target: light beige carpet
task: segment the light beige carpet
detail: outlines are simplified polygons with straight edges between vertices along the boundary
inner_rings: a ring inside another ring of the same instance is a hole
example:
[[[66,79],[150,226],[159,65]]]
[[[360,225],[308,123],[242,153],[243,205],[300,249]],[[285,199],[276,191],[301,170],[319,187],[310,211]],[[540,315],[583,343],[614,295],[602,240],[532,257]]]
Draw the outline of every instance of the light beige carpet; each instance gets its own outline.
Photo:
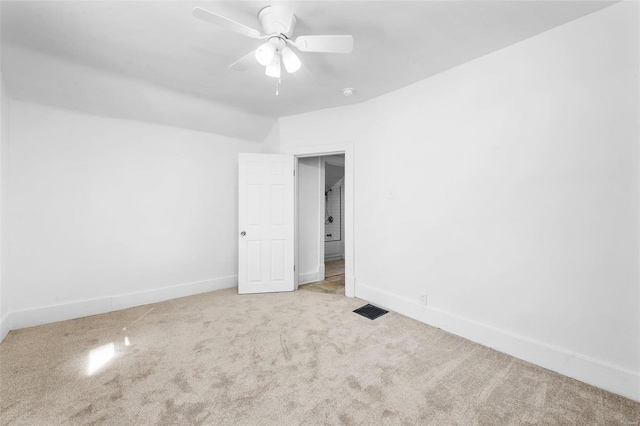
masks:
[[[365,302],[336,295],[307,292],[238,296],[235,288],[112,313],[11,332],[0,346],[0,423],[4,425],[71,425],[75,424],[138,425],[223,425],[378,424],[401,425],[450,424],[467,425],[531,424],[620,425],[636,424],[640,419],[640,404],[524,362],[392,312],[372,322],[351,312]]]

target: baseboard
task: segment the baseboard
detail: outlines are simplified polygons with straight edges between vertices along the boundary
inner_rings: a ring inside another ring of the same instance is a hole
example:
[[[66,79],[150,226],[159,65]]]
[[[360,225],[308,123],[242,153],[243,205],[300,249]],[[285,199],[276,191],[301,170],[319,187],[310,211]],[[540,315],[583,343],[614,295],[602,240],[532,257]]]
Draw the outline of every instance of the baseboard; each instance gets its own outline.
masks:
[[[364,285],[358,284],[355,290],[357,297],[425,323],[442,329],[480,344],[489,347],[564,375],[640,402],[640,374],[594,358],[497,328],[434,308],[421,305],[415,301]]]
[[[160,302],[172,299],[194,295],[213,291],[235,287],[239,284],[237,276],[230,276],[221,278],[205,280],[181,285],[167,287],[113,297],[113,310],[118,310],[147,304]]]
[[[4,333],[5,322],[8,322],[7,329],[13,330],[99,314],[168,300],[237,286],[237,276],[207,280],[133,293],[50,306],[14,312],[9,313],[8,320],[2,322],[3,331]]]
[[[0,320],[0,343],[3,341],[8,334],[11,328],[10,327],[10,316],[11,315],[7,314],[1,319]]]
[[[300,285],[310,283],[321,281],[320,278],[319,280],[320,275],[318,271],[313,272],[303,273],[299,274],[299,283]]]

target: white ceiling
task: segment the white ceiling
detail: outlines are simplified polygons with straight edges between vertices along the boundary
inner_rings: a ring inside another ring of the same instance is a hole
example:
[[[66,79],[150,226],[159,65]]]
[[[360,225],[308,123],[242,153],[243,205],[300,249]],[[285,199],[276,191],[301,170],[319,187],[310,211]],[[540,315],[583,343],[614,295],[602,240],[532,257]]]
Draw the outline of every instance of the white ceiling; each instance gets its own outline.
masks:
[[[158,86],[171,91],[213,102],[250,115],[272,118],[364,101],[405,86],[527,38],[610,5],[611,1],[302,1],[296,3],[297,29],[294,35],[353,34],[355,50],[350,55],[305,53],[299,55],[314,78],[304,81],[284,74],[279,96],[275,96],[275,80],[263,75],[264,69],[257,64],[245,72],[229,70],[228,65],[257,47],[261,43],[195,19],[191,15],[193,7],[199,6],[259,29],[255,14],[270,1],[1,1],[1,32],[3,51],[24,50],[67,64]],[[24,88],[25,67],[20,68],[20,56],[5,55],[2,64],[3,75],[11,91],[31,99],[48,90],[39,86],[30,91]],[[57,92],[59,97],[68,97],[78,83],[61,72],[57,86],[68,85],[67,92]],[[97,102],[95,93],[88,93],[85,99],[78,93],[75,107],[82,109],[82,103]],[[357,94],[347,99],[340,93],[343,87],[354,87]],[[38,80],[48,80],[47,75],[31,69]],[[61,89],[49,88],[51,93]]]

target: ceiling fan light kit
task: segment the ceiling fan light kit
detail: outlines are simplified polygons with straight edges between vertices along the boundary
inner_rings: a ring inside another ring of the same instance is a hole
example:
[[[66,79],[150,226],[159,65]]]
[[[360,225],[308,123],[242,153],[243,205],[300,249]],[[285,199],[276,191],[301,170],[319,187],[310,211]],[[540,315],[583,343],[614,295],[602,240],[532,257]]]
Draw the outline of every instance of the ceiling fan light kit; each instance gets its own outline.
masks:
[[[349,35],[331,35],[299,36],[293,42],[292,38],[297,22],[294,12],[294,2],[279,2],[261,9],[258,13],[257,19],[263,31],[262,33],[250,27],[209,11],[197,7],[192,10],[194,17],[254,39],[267,40],[256,49],[254,53],[256,60],[260,65],[265,66],[265,75],[280,80],[282,63],[288,73],[293,73],[301,69],[302,63],[300,59],[291,48],[292,47],[304,52],[335,53],[351,53],[353,46],[353,37]],[[228,67],[240,69],[245,58],[233,63]]]
[[[301,66],[301,62],[297,55],[290,48],[286,46],[286,42],[281,38],[277,36],[272,36],[269,41],[258,47],[255,52],[255,57],[260,64],[266,67],[265,74],[272,77],[280,78],[280,72],[275,71],[276,65],[280,70],[282,62],[288,73],[293,73],[299,70]]]

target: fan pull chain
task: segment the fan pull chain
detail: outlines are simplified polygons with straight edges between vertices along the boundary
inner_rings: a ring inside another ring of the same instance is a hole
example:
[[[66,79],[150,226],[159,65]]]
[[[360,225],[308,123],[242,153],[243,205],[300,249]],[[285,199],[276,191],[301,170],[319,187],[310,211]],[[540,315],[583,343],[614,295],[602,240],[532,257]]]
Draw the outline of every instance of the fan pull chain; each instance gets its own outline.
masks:
[[[281,79],[279,78],[277,79],[276,80],[276,91],[275,93],[277,97],[279,94],[279,86],[281,83]]]

